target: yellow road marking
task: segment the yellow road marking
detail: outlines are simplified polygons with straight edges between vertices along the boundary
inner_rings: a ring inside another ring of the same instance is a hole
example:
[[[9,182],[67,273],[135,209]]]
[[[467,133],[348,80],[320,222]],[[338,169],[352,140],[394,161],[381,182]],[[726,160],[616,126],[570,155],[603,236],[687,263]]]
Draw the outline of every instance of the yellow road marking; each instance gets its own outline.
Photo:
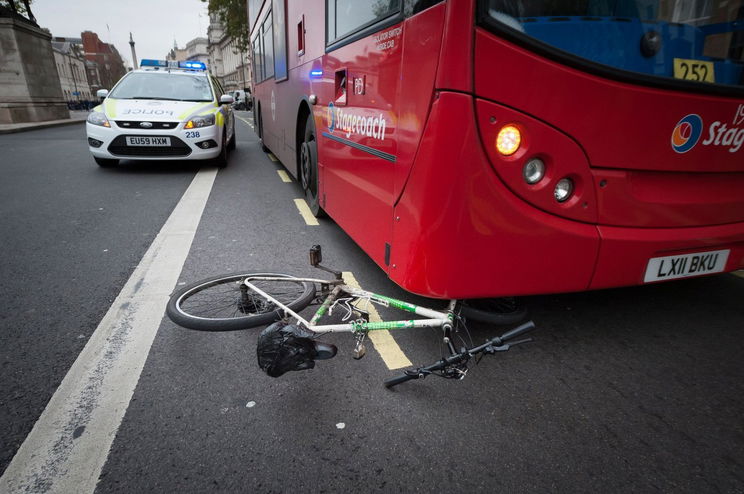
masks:
[[[375,330],[368,332],[368,337],[377,351],[380,355],[390,371],[391,370],[398,369],[411,366],[412,364],[402,351],[388,330]],[[380,322],[382,321],[376,309],[371,303],[367,302],[358,301],[354,304],[369,313],[370,317],[370,322]],[[343,272],[343,278],[345,283],[350,286],[361,289],[359,284],[351,272]]]
[[[278,159],[271,153],[267,153],[268,156],[270,160],[272,160],[274,162],[278,162]]]
[[[315,226],[319,225],[319,223],[312,213],[309,207],[304,199],[299,198],[294,200],[296,206],[307,225],[311,226]]]
[[[735,275],[744,278],[744,270],[739,270],[732,273]]]
[[[291,179],[287,172],[284,170],[277,170],[277,172],[282,181],[286,183],[291,183]]]

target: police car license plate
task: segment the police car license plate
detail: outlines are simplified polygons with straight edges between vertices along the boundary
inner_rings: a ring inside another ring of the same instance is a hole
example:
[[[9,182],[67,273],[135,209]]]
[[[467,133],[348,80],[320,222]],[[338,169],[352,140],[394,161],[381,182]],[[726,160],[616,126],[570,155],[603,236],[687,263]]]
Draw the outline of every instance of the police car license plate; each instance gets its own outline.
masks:
[[[136,136],[126,136],[126,142],[128,146],[152,146],[156,147],[161,146],[169,146],[171,145],[169,137]]]
[[[730,250],[721,250],[680,255],[651,258],[648,263],[644,278],[644,282],[649,282],[682,278],[707,274],[723,272],[730,252]]]

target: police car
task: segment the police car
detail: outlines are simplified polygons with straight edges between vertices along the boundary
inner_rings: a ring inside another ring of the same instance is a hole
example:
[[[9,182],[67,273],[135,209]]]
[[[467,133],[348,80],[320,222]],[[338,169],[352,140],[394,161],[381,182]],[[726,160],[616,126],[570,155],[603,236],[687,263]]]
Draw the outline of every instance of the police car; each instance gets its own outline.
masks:
[[[110,92],[99,90],[98,95],[106,99],[88,115],[86,126],[89,149],[98,165],[105,167],[117,165],[120,159],[155,160],[213,160],[219,167],[227,166],[227,152],[236,145],[234,117],[231,106],[235,99],[224,92],[218,81],[207,73],[205,63],[191,61],[181,62],[145,59],[140,63],[141,69],[130,72],[121,79]]]

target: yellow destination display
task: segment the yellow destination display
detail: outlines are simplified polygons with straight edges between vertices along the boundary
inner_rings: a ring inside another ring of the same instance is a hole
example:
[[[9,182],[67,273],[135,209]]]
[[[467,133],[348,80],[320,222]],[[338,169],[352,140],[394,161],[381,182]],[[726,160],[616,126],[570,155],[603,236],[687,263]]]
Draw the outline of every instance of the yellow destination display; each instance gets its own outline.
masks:
[[[715,83],[714,66],[712,62],[689,59],[673,58],[674,70],[674,77],[680,79],[703,82]]]

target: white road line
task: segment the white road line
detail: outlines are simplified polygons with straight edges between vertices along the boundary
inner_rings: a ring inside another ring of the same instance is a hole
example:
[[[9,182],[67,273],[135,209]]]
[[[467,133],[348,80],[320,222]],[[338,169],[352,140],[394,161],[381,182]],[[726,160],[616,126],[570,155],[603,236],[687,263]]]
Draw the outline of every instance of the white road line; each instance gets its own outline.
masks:
[[[247,124],[248,124],[253,130],[254,126],[251,122],[246,119],[243,118],[236,115],[236,119],[237,118]]]
[[[204,169],[198,173],[176,207],[64,379],[0,480],[0,493],[55,492],[93,493],[112,444],[132,396],[159,326],[170,294],[176,284],[189,250],[217,173],[217,169]]]
[[[281,180],[285,183],[291,183],[292,181],[288,173],[284,170],[277,170],[277,172]]]

